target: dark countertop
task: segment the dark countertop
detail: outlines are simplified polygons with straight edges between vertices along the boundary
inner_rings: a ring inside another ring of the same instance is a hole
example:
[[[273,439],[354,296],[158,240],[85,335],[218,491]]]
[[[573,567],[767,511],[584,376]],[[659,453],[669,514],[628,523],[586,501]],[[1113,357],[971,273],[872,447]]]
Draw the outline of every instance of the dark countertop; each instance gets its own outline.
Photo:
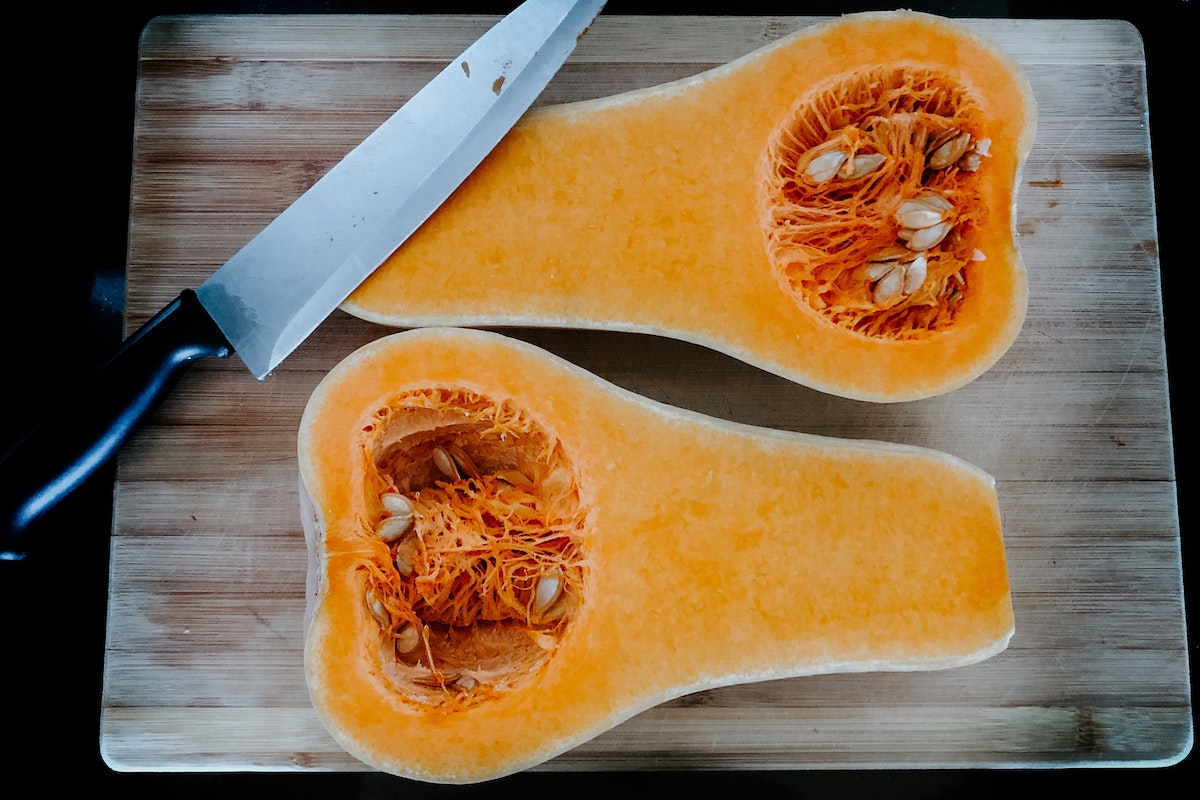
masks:
[[[88,372],[120,342],[138,35],[147,20],[161,14],[254,13],[505,13],[516,2],[233,2],[145,2],[94,5],[79,11],[50,6],[28,8],[27,48],[41,56],[10,76],[18,99],[9,105],[10,140],[21,144],[12,206],[24,212],[8,230],[15,249],[8,261],[4,331],[10,369],[0,449],[7,447],[26,419]],[[1114,790],[1166,796],[1183,774],[1194,772],[1195,755],[1176,767],[1154,770],[1036,770],[587,774],[530,773],[479,788],[428,787],[374,774],[153,775],[112,773],[100,758],[98,740],[113,475],[109,468],[55,511],[48,525],[62,540],[61,557],[0,564],[0,599],[7,617],[1,660],[7,699],[1,761],[12,780],[29,779],[25,795],[83,784],[92,792],[109,788],[129,797],[170,795],[179,798],[284,793],[294,797],[447,796],[453,794],[548,790],[588,796],[633,791],[671,797],[706,789],[784,797],[993,797],[1025,789],[1076,790],[1097,777]],[[605,13],[706,13],[819,15],[902,6],[957,17],[1120,18],[1136,24],[1145,40],[1169,373],[1180,383],[1180,353],[1189,339],[1182,317],[1193,259],[1185,256],[1185,212],[1194,206],[1183,185],[1195,173],[1179,99],[1191,97],[1176,84],[1194,76],[1195,7],[1185,0],[1138,3],[992,2],[742,2],[715,7],[703,3],[610,1]],[[1171,392],[1186,590],[1194,601],[1196,545],[1188,536],[1195,511],[1189,442],[1191,424],[1177,392]],[[1192,632],[1188,652],[1193,665],[1200,661]]]

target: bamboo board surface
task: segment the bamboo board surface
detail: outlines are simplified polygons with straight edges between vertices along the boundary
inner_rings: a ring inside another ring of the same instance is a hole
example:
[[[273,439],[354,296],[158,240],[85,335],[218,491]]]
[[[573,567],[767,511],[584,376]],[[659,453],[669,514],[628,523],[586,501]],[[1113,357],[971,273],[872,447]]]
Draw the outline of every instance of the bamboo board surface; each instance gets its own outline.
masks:
[[[944,672],[832,675],[712,689],[656,707],[539,768],[553,770],[1172,764],[1189,751],[1193,735],[1182,595],[1179,527],[1168,402],[1143,58],[1137,30],[1123,22],[974,20],[967,23],[995,40],[1026,68],[1039,103],[1039,129],[1019,194],[1018,225],[1032,293],[1026,325],[1010,352],[984,376],[948,396],[883,407],[825,396],[693,345],[625,332],[505,330],[653,399],[749,424],[842,437],[880,439],[931,447],[965,458],[998,478],[1017,627],[1009,649],[985,663]],[[237,359],[199,364],[122,455],[116,481],[101,739],[106,761],[118,770],[363,770],[324,731],[308,701],[302,662],[306,556],[297,500],[296,430],[306,398],[324,373],[355,348],[388,332],[338,311],[267,380],[255,381]],[[141,48],[127,279],[127,326],[130,332],[182,291],[201,282],[495,20],[471,16],[218,16],[158,18],[147,28]],[[683,77],[729,61],[815,20],[801,17],[604,17],[596,23],[539,103],[586,99]]]

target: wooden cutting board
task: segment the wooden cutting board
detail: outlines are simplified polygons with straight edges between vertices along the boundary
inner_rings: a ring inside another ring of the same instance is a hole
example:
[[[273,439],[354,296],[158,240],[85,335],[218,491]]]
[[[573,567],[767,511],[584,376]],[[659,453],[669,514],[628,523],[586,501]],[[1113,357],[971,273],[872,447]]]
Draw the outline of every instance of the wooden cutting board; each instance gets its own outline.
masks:
[[[1136,29],[1120,21],[970,21],[1026,67],[1040,106],[1038,137],[1020,187],[1018,224],[1032,292],[1027,323],[1011,351],[989,373],[950,395],[909,404],[880,406],[828,397],[695,346],[649,336],[579,331],[508,331],[652,399],[747,423],[842,437],[882,439],[931,447],[965,458],[997,476],[1018,626],[1009,650],[984,663],[945,672],[835,675],[709,690],[654,708],[541,768],[559,770],[1166,764],[1182,758],[1192,741],[1176,489],[1169,419],[1143,53]],[[365,770],[325,733],[309,703],[301,660],[306,554],[297,507],[296,429],[306,398],[324,373],[356,347],[388,331],[338,312],[266,381],[255,381],[236,359],[200,364],[121,457],[116,488],[101,734],[104,757],[117,770]],[[132,330],[184,289],[196,286],[495,20],[460,16],[159,17],[146,30],[141,48],[127,281],[127,325]],[[598,21],[540,102],[584,99],[675,79],[726,62],[814,21],[810,18],[604,17]]]

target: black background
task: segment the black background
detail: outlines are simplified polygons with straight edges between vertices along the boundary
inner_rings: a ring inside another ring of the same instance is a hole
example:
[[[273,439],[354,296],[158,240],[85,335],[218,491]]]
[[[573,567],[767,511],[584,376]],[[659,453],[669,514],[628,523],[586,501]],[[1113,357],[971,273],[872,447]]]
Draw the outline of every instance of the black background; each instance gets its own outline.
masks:
[[[1071,791],[1097,786],[1154,797],[1178,793],[1180,777],[1194,778],[1193,757],[1174,767],[1154,769],[843,771],[590,774],[527,773],[477,787],[433,787],[377,774],[124,774],[111,772],[98,755],[113,474],[108,468],[53,512],[41,543],[24,562],[0,563],[0,688],[3,692],[0,738],[1,793],[9,797],[41,796],[56,790],[115,791],[126,797],[197,798],[259,796],[375,798],[379,797],[536,796],[607,797],[615,793],[675,798],[707,790],[744,796],[811,798],[896,798],[1007,797],[1024,790]],[[120,340],[128,219],[138,36],[148,19],[161,14],[266,13],[506,13],[516,2],[164,2],[95,3],[69,12],[59,5],[25,6],[19,23],[9,18],[7,101],[10,200],[0,284],[5,412],[0,414],[0,452],[8,446],[27,420],[93,368]],[[1185,318],[1200,275],[1188,233],[1196,229],[1194,182],[1197,171],[1196,127],[1187,112],[1195,102],[1195,8],[1184,0],[1143,0],[1126,3],[1009,2],[784,2],[689,3],[610,0],[605,13],[828,15],[901,6],[955,17],[1120,18],[1137,25],[1146,48],[1152,148],[1185,576],[1189,599],[1194,601],[1196,545],[1188,539],[1195,512],[1189,445],[1192,426],[1179,388],[1187,371],[1180,356],[1191,340]],[[1198,663],[1194,632],[1189,641],[1189,660]]]

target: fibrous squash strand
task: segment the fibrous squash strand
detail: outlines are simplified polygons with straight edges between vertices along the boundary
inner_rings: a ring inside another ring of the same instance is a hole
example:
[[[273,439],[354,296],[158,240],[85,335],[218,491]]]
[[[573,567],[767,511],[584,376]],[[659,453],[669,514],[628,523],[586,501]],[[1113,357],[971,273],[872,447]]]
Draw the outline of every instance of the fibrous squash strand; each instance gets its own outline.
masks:
[[[375,412],[376,422],[364,427],[363,450],[371,475],[378,515],[368,526],[368,535],[386,548],[386,558],[369,566],[364,601],[381,630],[382,651],[395,657],[394,673],[426,702],[442,702],[448,695],[423,691],[432,687],[478,697],[512,677],[494,678],[507,668],[478,669],[482,639],[506,636],[522,645],[513,657],[527,669],[548,652],[546,636],[559,637],[584,593],[582,538],[586,514],[577,479],[559,443],[525,414],[505,403],[496,403],[462,389],[405,392],[386,408]]]
[[[964,89],[932,70],[900,67],[871,69],[837,81],[803,97],[777,132],[768,153],[764,190],[768,252],[782,283],[801,302],[837,324],[866,335],[897,339],[920,338],[949,325],[969,285],[968,266],[977,261],[976,232],[988,213],[973,184],[989,146],[978,111]],[[898,247],[911,253],[902,261],[889,256]]]

